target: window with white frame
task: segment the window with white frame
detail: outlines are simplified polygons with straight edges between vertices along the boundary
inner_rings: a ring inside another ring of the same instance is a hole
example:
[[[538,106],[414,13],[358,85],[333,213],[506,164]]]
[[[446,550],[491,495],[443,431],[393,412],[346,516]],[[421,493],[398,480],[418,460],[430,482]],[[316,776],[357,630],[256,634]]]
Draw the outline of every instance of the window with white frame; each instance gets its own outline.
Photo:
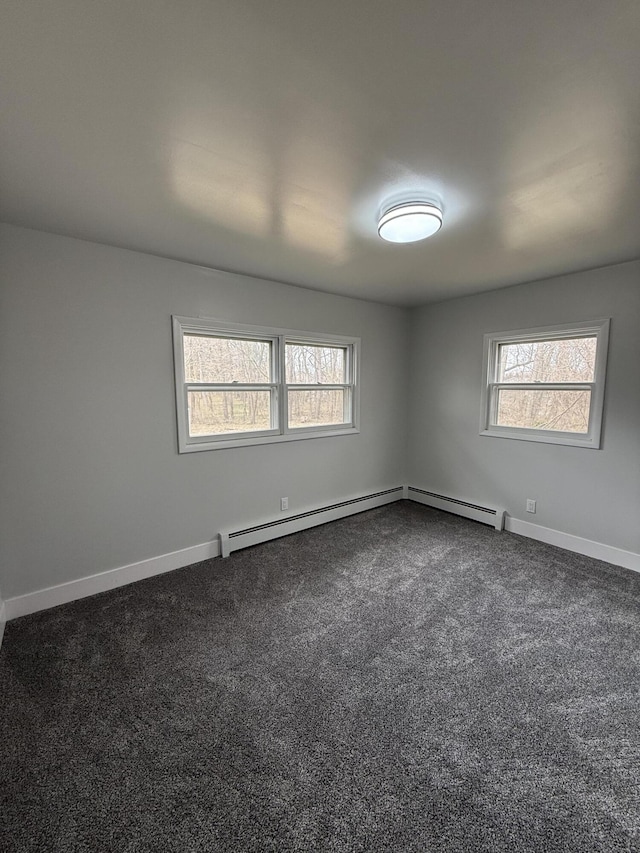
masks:
[[[482,394],[481,435],[587,447],[598,449],[600,445],[609,326],[609,319],[554,327],[487,334],[484,339],[484,369]]]
[[[358,432],[358,372],[359,339],[261,327],[235,325],[209,320],[173,317],[176,393],[179,451],[186,452],[345,434]]]

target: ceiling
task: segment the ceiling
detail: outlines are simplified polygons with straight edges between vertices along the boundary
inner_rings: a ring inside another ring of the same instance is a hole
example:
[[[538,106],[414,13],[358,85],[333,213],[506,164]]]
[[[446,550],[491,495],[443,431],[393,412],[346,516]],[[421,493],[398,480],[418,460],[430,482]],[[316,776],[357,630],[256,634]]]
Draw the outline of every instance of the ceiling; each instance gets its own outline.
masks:
[[[340,294],[403,305],[412,305],[640,257],[640,4],[635,0],[557,0],[548,3],[507,0],[157,0],[4,0],[0,48],[0,220]],[[441,200],[445,217],[443,230],[426,242],[401,246],[384,243],[376,235],[376,220],[384,203],[423,195]]]

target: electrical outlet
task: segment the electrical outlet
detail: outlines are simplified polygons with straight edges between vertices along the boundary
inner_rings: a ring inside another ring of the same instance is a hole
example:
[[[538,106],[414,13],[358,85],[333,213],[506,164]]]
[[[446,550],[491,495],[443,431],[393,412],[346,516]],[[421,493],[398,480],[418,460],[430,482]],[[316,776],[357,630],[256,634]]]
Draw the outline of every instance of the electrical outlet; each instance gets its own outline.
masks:
[[[288,497],[282,497],[280,502],[281,504],[281,511],[283,511],[288,510],[289,506]]]
[[[526,511],[529,513],[536,513],[536,500],[531,499],[527,499],[526,502]]]

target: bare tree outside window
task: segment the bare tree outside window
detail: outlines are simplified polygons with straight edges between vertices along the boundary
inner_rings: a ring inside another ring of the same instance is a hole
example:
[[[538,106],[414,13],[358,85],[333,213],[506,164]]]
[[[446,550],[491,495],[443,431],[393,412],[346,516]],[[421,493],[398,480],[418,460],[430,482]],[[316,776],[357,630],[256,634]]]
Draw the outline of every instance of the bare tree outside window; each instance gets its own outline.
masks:
[[[173,316],[172,320],[174,356],[178,448],[180,453],[352,434],[359,432],[359,402],[358,369],[360,340],[356,338],[236,324],[205,319]]]
[[[498,350],[498,383],[531,384],[591,383],[594,379],[597,338],[593,337],[501,344]],[[588,433],[591,392],[587,389],[528,389],[510,390],[502,388],[498,392],[496,424],[502,426],[512,426],[524,428],[582,433]]]
[[[213,384],[237,382],[242,383],[269,383],[271,379],[271,341],[248,340],[226,337],[200,336],[186,333],[184,341],[185,378],[187,382],[204,382]]]
[[[296,428],[344,423],[347,406],[345,404],[346,389],[332,387],[324,388],[320,386],[345,385],[347,362],[347,352],[345,348],[301,343],[287,343],[285,360],[286,374],[286,381],[288,385],[288,423],[290,428]],[[316,386],[297,390],[295,386]]]
[[[537,329],[490,333],[484,335],[484,377],[482,393],[481,435],[585,447],[596,449],[600,448],[610,321],[606,319]]]
[[[192,383],[255,385],[271,383],[271,342],[265,341],[186,334],[184,340],[185,380]],[[189,432],[192,436],[252,431],[270,429],[271,423],[270,390],[219,389],[215,390],[192,391],[188,392],[188,410]]]

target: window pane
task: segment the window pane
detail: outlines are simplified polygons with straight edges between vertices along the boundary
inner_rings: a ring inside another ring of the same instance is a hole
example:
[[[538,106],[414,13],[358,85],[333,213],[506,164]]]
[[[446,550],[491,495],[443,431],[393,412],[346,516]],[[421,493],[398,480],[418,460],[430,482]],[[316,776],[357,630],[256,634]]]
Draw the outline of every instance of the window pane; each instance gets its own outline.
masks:
[[[595,373],[596,337],[503,344],[499,345],[498,382],[505,383],[526,383],[543,382],[547,383],[566,382],[593,382]]]
[[[290,428],[297,428],[322,425],[341,424],[345,423],[344,410],[345,390],[317,390],[289,390],[288,399],[288,423]]]
[[[263,430],[271,430],[270,391],[188,391],[188,402],[189,436],[210,435]]]
[[[346,348],[304,344],[286,344],[286,383],[291,384],[345,384],[346,356]]]
[[[254,384],[269,383],[271,374],[271,342],[263,341],[185,334],[184,340],[185,377],[187,382],[203,382],[213,384],[229,383],[233,382]]]
[[[571,432],[587,434],[589,426],[589,413],[591,392],[587,390],[517,390],[499,389],[498,399],[496,425],[534,429]]]

